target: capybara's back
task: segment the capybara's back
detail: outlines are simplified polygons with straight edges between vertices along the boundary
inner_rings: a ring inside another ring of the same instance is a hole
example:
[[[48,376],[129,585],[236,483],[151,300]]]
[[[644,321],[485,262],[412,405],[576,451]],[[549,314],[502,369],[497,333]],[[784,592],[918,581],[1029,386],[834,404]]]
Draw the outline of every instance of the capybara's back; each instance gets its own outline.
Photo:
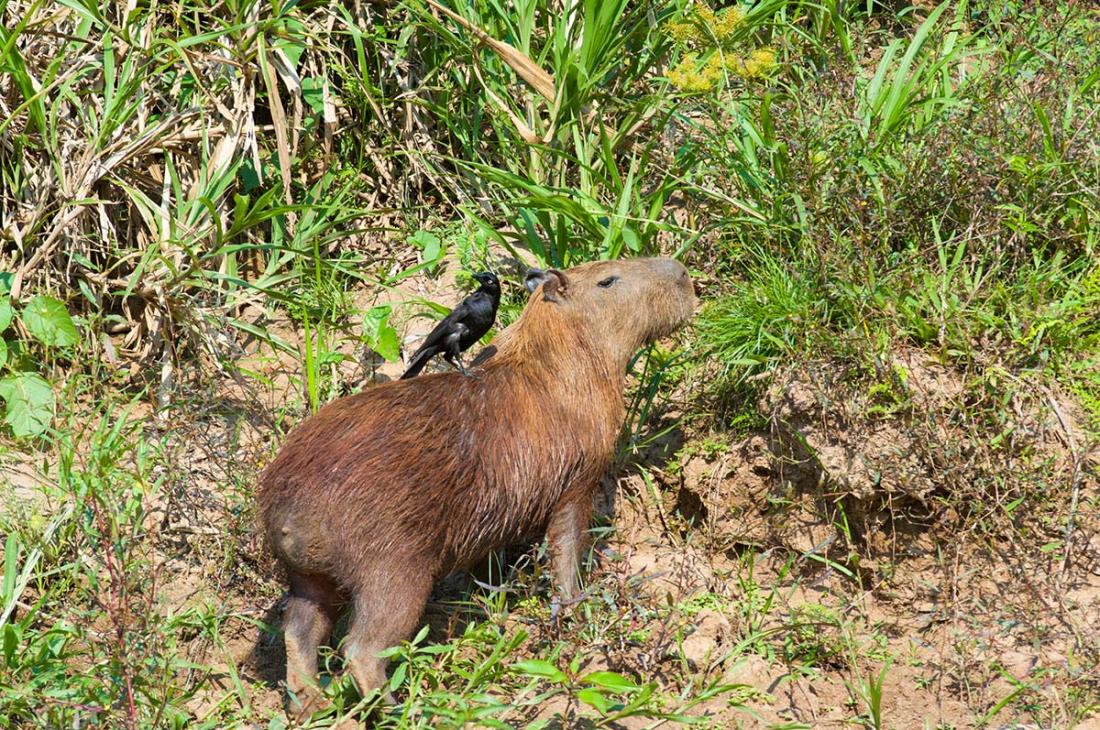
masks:
[[[496,353],[468,377],[450,372],[392,382],[331,402],[295,429],[259,481],[259,513],[272,551],[287,570],[291,593],[284,618],[287,649],[287,684],[305,714],[316,699],[316,654],[343,605],[350,600],[353,612],[346,653],[354,677],[363,693],[385,684],[384,662],[375,655],[405,638],[416,627],[434,580],[518,539],[548,535],[556,583],[567,597],[575,591],[583,533],[590,517],[593,492],[610,459],[623,417],[623,376],[630,357],[641,346],[676,329],[690,317],[695,300],[685,267],[667,258],[590,263],[565,271],[535,271],[527,277],[533,295],[519,320],[496,338]]]

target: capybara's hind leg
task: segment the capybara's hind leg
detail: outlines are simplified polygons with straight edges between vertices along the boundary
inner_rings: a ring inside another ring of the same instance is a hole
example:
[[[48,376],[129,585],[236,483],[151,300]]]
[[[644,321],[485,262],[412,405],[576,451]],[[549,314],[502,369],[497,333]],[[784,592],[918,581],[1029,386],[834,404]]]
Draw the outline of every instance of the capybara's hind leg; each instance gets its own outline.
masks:
[[[330,636],[341,598],[332,583],[326,578],[290,572],[290,594],[284,617],[284,631],[287,660],[288,713],[300,719],[306,718],[320,707],[321,693],[317,684],[318,676],[317,654],[319,645]]]
[[[360,691],[364,695],[386,684],[386,659],[378,657],[379,653],[409,638],[421,618],[431,587],[431,580],[414,578],[402,581],[397,579],[357,592],[352,620],[349,629],[345,653],[351,672]],[[383,694],[387,702],[393,703],[393,696],[388,691]]]

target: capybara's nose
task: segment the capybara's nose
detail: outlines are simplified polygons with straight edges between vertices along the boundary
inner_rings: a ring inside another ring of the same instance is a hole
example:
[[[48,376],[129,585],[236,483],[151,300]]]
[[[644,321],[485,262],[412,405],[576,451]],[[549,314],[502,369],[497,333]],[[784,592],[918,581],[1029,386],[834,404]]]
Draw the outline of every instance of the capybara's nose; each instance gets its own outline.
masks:
[[[692,291],[694,295],[699,296],[697,284],[692,278],[687,268],[681,263],[673,259],[660,259],[660,270],[665,276]]]
[[[687,269],[683,264],[673,259],[658,259],[658,269],[662,274],[671,278],[680,278],[689,279],[689,274]]]

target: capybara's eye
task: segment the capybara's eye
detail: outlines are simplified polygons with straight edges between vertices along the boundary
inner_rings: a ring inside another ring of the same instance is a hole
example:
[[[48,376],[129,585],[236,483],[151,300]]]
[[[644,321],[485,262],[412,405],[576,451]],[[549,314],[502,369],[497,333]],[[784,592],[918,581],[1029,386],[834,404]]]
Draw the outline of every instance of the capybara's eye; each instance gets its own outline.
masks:
[[[598,286],[602,288],[610,288],[620,277],[614,275],[608,277],[602,281],[598,282]]]

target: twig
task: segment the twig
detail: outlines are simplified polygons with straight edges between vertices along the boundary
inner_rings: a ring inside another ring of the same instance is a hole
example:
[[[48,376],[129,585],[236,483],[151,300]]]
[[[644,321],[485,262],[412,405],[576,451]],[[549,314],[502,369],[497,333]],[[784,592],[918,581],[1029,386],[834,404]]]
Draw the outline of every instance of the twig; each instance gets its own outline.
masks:
[[[1048,391],[1046,393],[1048,402],[1066,435],[1071,452],[1073,463],[1073,470],[1070,506],[1063,541],[1063,556],[1060,568],[1059,581],[1064,580],[1065,574],[1068,567],[1075,524],[1075,518],[1078,507],[1082,468],[1082,460],[1073,431],[1053,394]]]

